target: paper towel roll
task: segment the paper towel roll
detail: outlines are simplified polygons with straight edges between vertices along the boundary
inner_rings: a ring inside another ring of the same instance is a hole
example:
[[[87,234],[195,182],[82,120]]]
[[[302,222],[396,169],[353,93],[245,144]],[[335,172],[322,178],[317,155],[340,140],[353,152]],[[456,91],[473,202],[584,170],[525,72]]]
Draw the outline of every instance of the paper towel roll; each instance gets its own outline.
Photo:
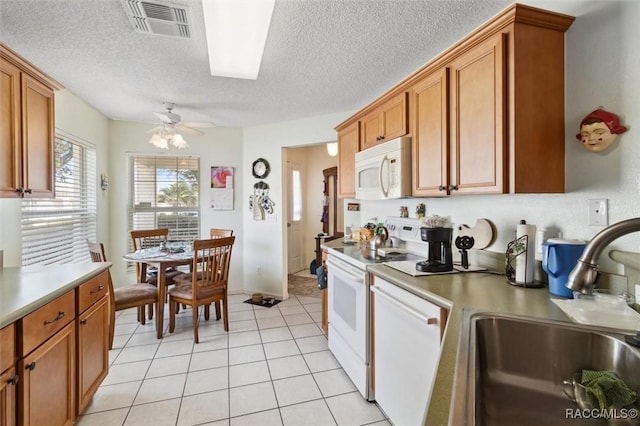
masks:
[[[525,235],[528,237],[527,242],[527,252],[516,257],[516,283],[523,284],[529,284],[534,282],[535,256],[535,248],[536,226],[528,224],[523,220],[517,225],[516,232],[516,238],[519,238]]]

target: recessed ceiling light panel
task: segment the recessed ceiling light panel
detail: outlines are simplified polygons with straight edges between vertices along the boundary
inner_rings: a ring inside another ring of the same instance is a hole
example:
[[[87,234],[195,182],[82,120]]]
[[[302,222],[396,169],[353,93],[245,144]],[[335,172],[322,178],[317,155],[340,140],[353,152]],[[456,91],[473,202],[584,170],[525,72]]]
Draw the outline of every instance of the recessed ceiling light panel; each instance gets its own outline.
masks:
[[[211,74],[216,76],[257,80],[258,73],[274,7],[276,0],[203,0],[203,9]]]

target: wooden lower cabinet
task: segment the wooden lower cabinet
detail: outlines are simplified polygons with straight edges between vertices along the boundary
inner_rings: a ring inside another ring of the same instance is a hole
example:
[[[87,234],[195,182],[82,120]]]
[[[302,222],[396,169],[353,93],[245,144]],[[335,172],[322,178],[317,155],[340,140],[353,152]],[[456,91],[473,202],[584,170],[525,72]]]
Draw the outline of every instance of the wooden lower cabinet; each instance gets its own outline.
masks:
[[[85,281],[77,287],[54,299],[1,330],[0,371],[4,370],[1,376],[0,395],[0,426],[10,425],[57,426],[73,425],[76,419],[86,408],[108,372],[109,340],[109,296],[107,290],[108,271],[104,271]],[[7,349],[10,343],[15,343],[15,349]]]
[[[15,368],[12,367],[0,375],[0,426],[12,426],[16,424],[16,403],[18,379]]]
[[[107,349],[109,342],[109,314],[108,299],[106,296],[77,317],[78,353],[77,364],[77,414],[80,415],[87,407],[96,391],[108,373],[108,353]]]
[[[55,426],[73,425],[76,417],[75,402],[75,380],[76,376],[75,351],[75,323],[71,322],[33,351],[18,361],[19,379],[19,424],[36,426],[47,425]]]

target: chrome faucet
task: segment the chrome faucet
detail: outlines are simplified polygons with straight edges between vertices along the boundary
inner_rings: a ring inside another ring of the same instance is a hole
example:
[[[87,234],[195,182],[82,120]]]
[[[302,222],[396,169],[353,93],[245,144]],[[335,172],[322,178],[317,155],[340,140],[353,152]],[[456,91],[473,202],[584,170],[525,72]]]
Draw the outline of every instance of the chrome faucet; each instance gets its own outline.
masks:
[[[624,235],[634,232],[640,232],[640,217],[622,221],[608,227],[599,232],[587,245],[577,263],[569,275],[566,285],[571,290],[580,292],[584,294],[592,294],[593,287],[597,277],[598,269],[598,260],[603,249],[616,239]]]

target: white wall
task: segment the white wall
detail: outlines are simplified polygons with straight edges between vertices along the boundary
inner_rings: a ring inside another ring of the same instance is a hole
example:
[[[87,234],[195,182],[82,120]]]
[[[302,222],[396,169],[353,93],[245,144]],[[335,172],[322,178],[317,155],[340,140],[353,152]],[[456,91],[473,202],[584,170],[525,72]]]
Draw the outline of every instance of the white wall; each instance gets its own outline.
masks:
[[[55,128],[90,143],[96,146],[97,168],[98,175],[102,172],[107,170],[109,145],[108,121],[105,117],[68,90],[62,90],[55,93]],[[21,221],[21,203],[19,199],[0,199],[0,250],[4,250],[4,267],[11,267],[20,266],[22,254]],[[97,189],[97,213],[98,221],[97,225],[98,239],[106,242],[109,234],[108,195]]]
[[[282,148],[308,145],[335,140],[336,136],[334,127],[356,111],[351,111],[268,125],[244,128],[243,152],[242,156],[245,163],[243,189],[244,196],[242,213],[244,234],[245,280],[245,291],[250,292],[256,291],[281,297],[286,296],[286,243],[286,215],[282,208],[286,205],[286,191],[282,191],[284,183],[283,167],[286,163],[286,156]],[[275,201],[276,221],[254,221],[248,209],[248,197],[253,191],[253,184],[258,181],[251,175],[250,167],[253,161],[260,157],[267,159],[271,167],[271,173],[265,180],[270,186],[270,197]],[[262,275],[257,275],[259,267]]]
[[[242,129],[218,128],[206,129],[206,135],[186,138],[190,147],[181,150],[173,149],[168,152],[157,148],[148,143],[150,135],[148,131],[154,124],[117,121],[112,121],[110,125],[111,137],[111,147],[109,160],[111,185],[109,191],[112,197],[109,214],[111,221],[110,249],[111,259],[114,263],[111,273],[120,283],[132,279],[126,272],[126,263],[121,259],[127,250],[129,238],[127,226],[127,215],[129,204],[130,183],[129,176],[129,154],[196,156],[200,157],[200,198],[201,206],[200,226],[202,238],[208,238],[210,227],[220,228],[233,229],[236,240],[234,245],[229,284],[229,292],[241,292],[243,288],[242,270],[243,266],[243,235],[241,215],[243,197],[242,192],[245,166],[241,160]],[[226,211],[210,209],[210,170],[211,166],[234,166],[234,210]]]
[[[541,228],[547,228],[553,233],[562,232],[564,237],[589,240],[604,227],[588,226],[587,199],[609,199],[609,224],[640,215],[640,101],[640,52],[634,44],[640,39],[640,29],[636,19],[640,14],[640,2],[597,2],[598,7],[578,17],[566,34],[566,122],[565,141],[566,193],[555,195],[505,195],[453,196],[446,198],[408,199],[383,202],[362,202],[361,221],[372,216],[384,217],[388,215],[397,216],[401,205],[408,205],[410,213],[414,213],[417,202],[425,202],[428,215],[435,214],[451,217],[452,223],[474,225],[476,218],[488,218],[496,224],[498,233],[496,242],[487,250],[504,253],[508,241],[513,237],[517,223],[522,219]],[[609,151],[601,153],[593,153],[583,148],[575,136],[582,118],[599,106],[618,114],[629,130],[618,137]],[[640,252],[640,232],[616,240],[610,248]],[[602,254],[600,265],[603,271],[621,273],[619,267]],[[544,123],[540,123],[540,131],[544,131]]]

